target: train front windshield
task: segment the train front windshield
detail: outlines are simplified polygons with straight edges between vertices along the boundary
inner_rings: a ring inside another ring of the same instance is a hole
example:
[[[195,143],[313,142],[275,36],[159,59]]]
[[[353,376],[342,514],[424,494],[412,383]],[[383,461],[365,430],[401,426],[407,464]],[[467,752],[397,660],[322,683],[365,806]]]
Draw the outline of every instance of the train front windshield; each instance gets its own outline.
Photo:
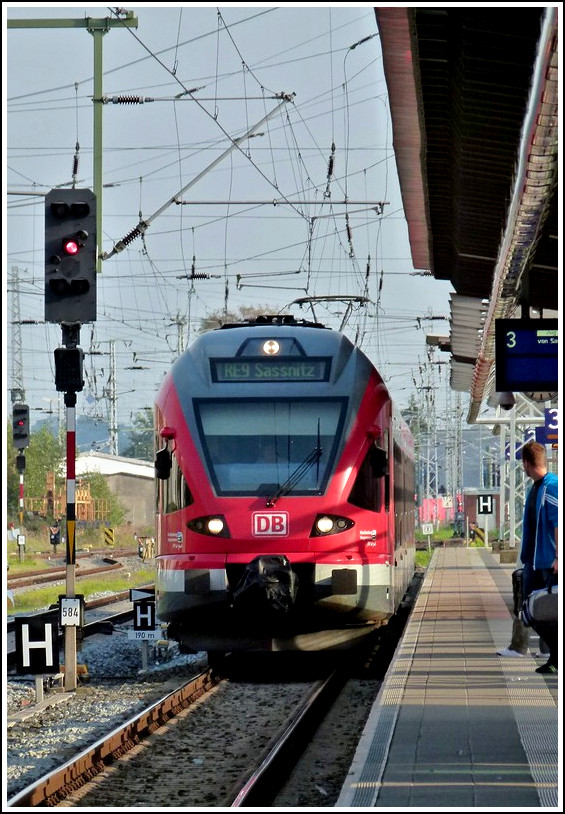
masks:
[[[344,399],[278,399],[274,400],[265,399],[195,400],[195,408],[200,437],[207,463],[217,495],[273,495],[282,489],[288,495],[320,494],[325,489],[335,457],[343,426],[346,403]]]

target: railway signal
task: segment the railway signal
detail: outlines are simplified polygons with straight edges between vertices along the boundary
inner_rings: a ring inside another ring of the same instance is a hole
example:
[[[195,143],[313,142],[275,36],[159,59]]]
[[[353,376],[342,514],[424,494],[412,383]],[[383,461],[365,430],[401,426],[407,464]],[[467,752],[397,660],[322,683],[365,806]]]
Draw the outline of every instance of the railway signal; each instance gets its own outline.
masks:
[[[55,382],[57,391],[62,392],[81,392],[84,384],[83,375],[83,362],[84,354],[82,349],[78,347],[61,347],[54,350],[55,366]]]
[[[23,449],[29,446],[29,406],[24,404],[17,404],[13,406],[13,442],[16,449]]]
[[[96,321],[96,196],[89,189],[53,189],[46,195],[45,204],[45,321],[55,323],[82,323]]]

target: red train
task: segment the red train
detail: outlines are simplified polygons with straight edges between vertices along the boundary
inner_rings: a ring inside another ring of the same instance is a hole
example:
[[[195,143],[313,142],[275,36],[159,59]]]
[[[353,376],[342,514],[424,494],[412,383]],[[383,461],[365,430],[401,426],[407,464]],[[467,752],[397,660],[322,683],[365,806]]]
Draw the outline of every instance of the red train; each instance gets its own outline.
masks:
[[[393,615],[414,573],[415,504],[413,439],[407,425],[395,409],[383,381],[369,359],[343,335],[318,324],[278,314],[205,332],[178,358],[160,388],[155,404],[157,511],[157,616],[169,624],[169,635],[194,651],[269,650],[323,650],[343,647]]]

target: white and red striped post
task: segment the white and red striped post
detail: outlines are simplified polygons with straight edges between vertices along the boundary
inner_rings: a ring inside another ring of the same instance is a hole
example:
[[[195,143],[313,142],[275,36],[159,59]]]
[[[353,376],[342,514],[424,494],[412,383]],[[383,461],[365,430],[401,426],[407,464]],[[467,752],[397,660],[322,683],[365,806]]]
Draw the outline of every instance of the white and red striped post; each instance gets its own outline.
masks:
[[[23,525],[24,505],[24,475],[23,471],[20,471],[19,478],[19,519],[20,527],[24,526]]]
[[[76,392],[65,392],[66,418],[66,468],[67,472],[66,485],[66,597],[75,597],[76,548],[75,543],[76,514]],[[76,627],[68,624],[65,628],[65,691],[74,690],[77,686],[77,642]]]

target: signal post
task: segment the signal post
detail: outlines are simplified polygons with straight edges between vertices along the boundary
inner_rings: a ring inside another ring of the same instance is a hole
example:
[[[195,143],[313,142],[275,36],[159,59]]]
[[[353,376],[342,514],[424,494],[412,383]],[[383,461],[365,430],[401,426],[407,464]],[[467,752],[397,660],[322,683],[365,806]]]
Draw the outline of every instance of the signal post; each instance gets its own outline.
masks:
[[[55,350],[55,362],[57,389],[64,392],[67,411],[67,593],[74,598],[75,540],[75,417],[76,393],[82,390],[82,351],[79,346],[81,323],[96,320],[96,274],[102,253],[102,236],[95,227],[102,221],[102,117],[103,101],[102,38],[113,28],[137,28],[138,22],[132,11],[115,8],[115,18],[45,19],[7,20],[7,28],[85,28],[94,38],[93,174],[95,190],[53,189],[46,198],[45,223],[45,321],[62,324],[64,347]],[[71,602],[71,611],[68,602],[61,602],[61,621],[65,625],[65,617],[74,619],[66,628],[65,644],[66,662],[65,690],[76,689],[76,645],[77,607]],[[18,467],[22,478],[25,458],[22,453],[18,457]],[[74,178],[78,165],[75,157]]]
[[[21,403],[15,403],[13,406],[13,420],[12,424],[13,436],[13,443],[18,452],[16,459],[16,463],[19,476],[19,517],[20,527],[23,523],[24,501],[24,484],[25,460],[24,449],[29,446],[29,433],[30,429],[29,418],[29,405]]]
[[[77,627],[82,624],[82,597],[77,597],[75,591],[76,561],[76,393],[83,390],[83,352],[79,345],[81,323],[96,321],[96,264],[97,260],[96,195],[89,189],[54,189],[47,194],[45,205],[45,321],[60,324],[62,331],[62,346],[54,350],[56,391],[64,392],[66,415],[66,593],[61,599],[61,623],[65,628],[65,691],[74,690],[77,685]]]

